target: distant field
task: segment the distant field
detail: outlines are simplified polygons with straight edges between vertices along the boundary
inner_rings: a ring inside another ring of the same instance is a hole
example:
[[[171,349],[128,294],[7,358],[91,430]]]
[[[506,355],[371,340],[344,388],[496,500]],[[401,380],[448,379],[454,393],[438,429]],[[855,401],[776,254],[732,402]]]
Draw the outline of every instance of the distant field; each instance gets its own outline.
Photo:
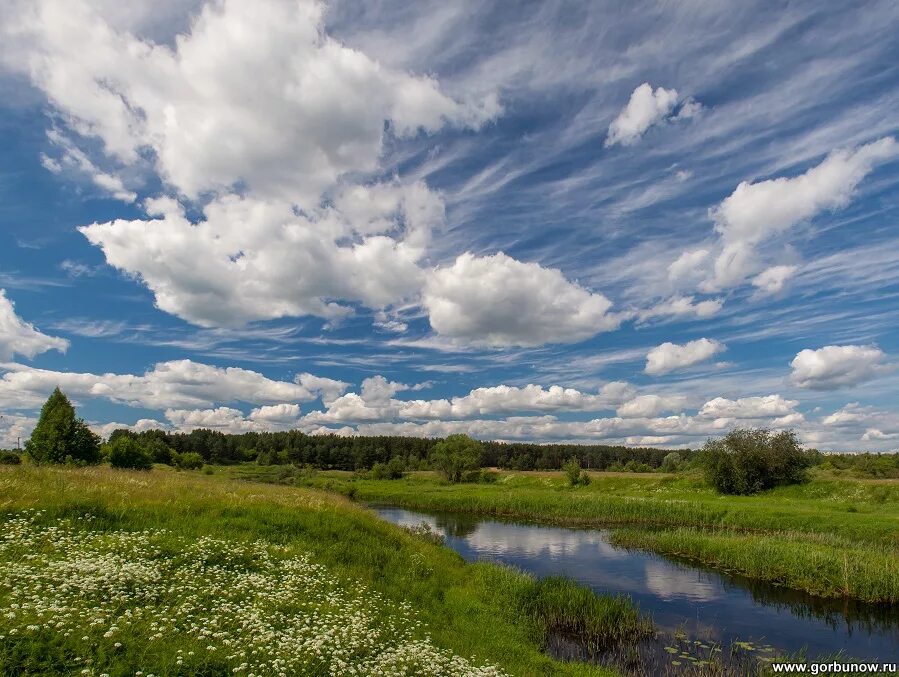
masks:
[[[627,473],[592,473],[590,486],[568,487],[561,472],[502,472],[496,483],[448,485],[431,473],[412,473],[401,480],[354,479],[350,473],[323,472],[277,478],[283,469],[240,465],[223,471],[236,476],[268,476],[270,481],[299,482],[341,492],[361,501],[387,503],[414,509],[455,511],[568,525],[613,528],[613,538],[620,544],[688,558],[724,570],[824,596],[849,597],[872,602],[899,603],[899,482],[892,480],[860,480],[836,478],[820,472],[807,484],[780,488],[754,496],[723,496],[706,487],[697,476]]]
[[[600,675],[612,673],[586,664],[555,662],[540,651],[548,632],[575,632],[594,642],[619,641],[648,631],[627,600],[600,597],[559,579],[540,584],[524,574],[490,564],[469,565],[448,549],[385,522],[342,497],[311,489],[234,481],[221,471],[213,475],[158,468],[150,472],[118,471],[107,468],[37,468],[0,466],[0,674],[219,675],[227,674],[536,675]]]

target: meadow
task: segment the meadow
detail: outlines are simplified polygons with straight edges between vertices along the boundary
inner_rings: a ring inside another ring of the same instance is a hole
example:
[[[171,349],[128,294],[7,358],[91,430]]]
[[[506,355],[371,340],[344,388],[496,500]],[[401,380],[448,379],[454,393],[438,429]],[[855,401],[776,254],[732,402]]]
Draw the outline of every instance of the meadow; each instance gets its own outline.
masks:
[[[490,483],[447,484],[429,472],[410,473],[402,480],[371,480],[333,472],[306,473],[278,479],[278,470],[239,465],[226,471],[236,476],[248,475],[317,486],[350,495],[360,501],[395,505],[411,509],[465,512],[492,517],[557,524],[611,529],[613,542],[695,561],[721,570],[823,596],[852,598],[868,602],[899,603],[899,482],[888,480],[862,480],[836,476],[817,470],[806,484],[777,488],[752,496],[724,496],[709,488],[698,474],[663,474],[591,473],[590,485],[571,487],[560,472],[502,472]]]
[[[541,651],[549,637],[558,632],[596,648],[619,642],[633,642],[651,632],[651,626],[626,599],[599,596],[564,579],[536,580],[512,569],[490,564],[468,564],[429,534],[417,534],[386,523],[340,495],[313,489],[238,481],[221,472],[210,475],[157,468],[149,472],[108,469],[22,466],[0,467],[0,564],[0,674],[169,675],[332,675],[355,674],[404,675],[602,675],[611,673],[597,666],[552,660]]]

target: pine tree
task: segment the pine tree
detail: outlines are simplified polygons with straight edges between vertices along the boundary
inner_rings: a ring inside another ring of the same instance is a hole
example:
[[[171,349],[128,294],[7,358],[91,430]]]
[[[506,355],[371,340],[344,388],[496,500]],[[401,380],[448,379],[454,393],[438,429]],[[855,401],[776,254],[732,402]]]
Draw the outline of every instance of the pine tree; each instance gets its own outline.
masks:
[[[30,439],[26,442],[25,451],[36,463],[97,463],[100,459],[99,438],[90,430],[82,419],[76,417],[74,407],[57,386],[42,408],[39,420]]]

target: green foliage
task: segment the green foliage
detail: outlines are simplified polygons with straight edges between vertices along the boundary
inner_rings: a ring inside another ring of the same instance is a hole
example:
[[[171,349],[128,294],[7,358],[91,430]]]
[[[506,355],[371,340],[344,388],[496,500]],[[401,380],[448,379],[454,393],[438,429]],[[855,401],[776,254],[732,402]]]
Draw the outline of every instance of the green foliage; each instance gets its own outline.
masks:
[[[821,460],[819,467],[837,474],[845,474],[856,477],[865,478],[890,479],[899,479],[899,453],[847,453],[845,454],[819,454]]]
[[[403,478],[405,470],[405,464],[402,458],[398,457],[394,457],[388,463],[376,462],[366,476],[372,479],[386,479],[390,480]]]
[[[639,611],[626,596],[598,596],[591,590],[562,577],[549,577],[541,580],[529,588],[520,603],[523,613],[539,621],[545,632],[544,642],[551,635],[561,635],[577,638],[592,654],[625,642],[634,642],[653,635],[652,622],[640,616]]]
[[[577,491],[559,491],[568,481],[561,473],[515,473],[503,473],[497,484],[447,484],[428,476],[416,475],[400,483],[354,481],[356,499],[362,502],[388,504],[429,512],[468,514],[595,528],[635,527],[646,547],[659,552],[695,556],[711,566],[821,594],[844,594],[833,590],[849,590],[848,595],[875,601],[895,600],[899,584],[899,536],[895,527],[899,518],[899,484],[849,479],[824,479],[817,473],[808,483],[778,487],[761,495],[722,497],[700,477],[687,474],[669,477],[656,474],[595,476],[589,488]],[[668,539],[670,531],[690,529],[690,540]],[[324,473],[338,490],[344,484],[337,474]],[[831,574],[817,582],[808,575],[826,569]],[[841,579],[832,563],[843,563],[846,575]],[[773,553],[768,566],[764,566],[766,548]]]
[[[19,454],[13,451],[0,450],[0,465],[17,465],[21,463],[21,459]]]
[[[39,419],[30,439],[26,442],[25,451],[34,462],[39,464],[46,463],[95,464],[101,462],[100,438],[90,430],[82,419],[76,417],[74,407],[57,386],[43,406]]]
[[[202,456],[194,452],[188,452],[186,453],[174,453],[173,460],[175,467],[188,470],[199,469],[205,464]]]
[[[504,674],[606,677],[614,673],[603,667],[580,662],[554,660],[542,651],[543,619],[522,613],[520,601],[535,598],[533,577],[489,563],[468,564],[450,549],[434,546],[424,534],[414,536],[339,497],[290,486],[267,485],[230,480],[231,467],[208,477],[199,473],[153,472],[136,482],[122,482],[120,475],[106,468],[82,470],[24,467],[0,469],[0,530],[7,534],[9,524],[26,510],[40,509],[39,527],[56,526],[61,518],[84,537],[64,539],[63,546],[94,543],[90,557],[113,554],[118,562],[141,565],[138,571],[160,572],[169,583],[180,570],[189,577],[160,587],[154,579],[128,577],[128,585],[109,585],[108,556],[98,568],[86,568],[76,585],[19,587],[24,598],[40,602],[48,595],[76,595],[85,587],[92,592],[67,615],[45,605],[16,610],[16,617],[0,616],[0,674],[78,674],[87,665],[74,657],[90,657],[89,671],[99,674],[213,675],[279,672],[255,666],[273,650],[287,654],[309,637],[287,638],[295,624],[278,622],[303,610],[302,599],[282,597],[285,589],[298,582],[312,604],[328,613],[310,626],[320,636],[324,623],[340,614],[348,595],[361,602],[353,610],[371,609],[372,632],[365,626],[364,646],[383,646],[408,606],[415,613],[414,637],[480,665],[497,665]],[[355,666],[359,675],[374,672],[359,665],[367,650],[343,653],[342,669],[329,659],[336,654],[325,647],[319,665],[281,671],[291,674],[345,674]],[[383,669],[384,674],[447,674],[419,664],[419,648],[403,670]],[[53,542],[26,551],[41,556],[26,563],[32,570],[43,564],[58,546]],[[22,562],[20,551],[0,556],[0,566],[6,573]],[[138,604],[142,608],[110,635],[106,634],[122,613]],[[289,569],[291,558],[308,557],[313,569]],[[56,626],[37,612],[61,615],[65,633]],[[242,639],[274,636],[276,640],[248,647]],[[240,583],[255,581],[265,584],[251,595]],[[236,623],[236,614],[251,614],[251,625]],[[269,544],[266,553],[248,552],[263,540]],[[353,631],[348,622],[335,629],[335,637]],[[369,482],[384,487],[403,487],[407,482]],[[0,606],[23,600],[0,596]],[[336,588],[319,586],[325,579],[337,582]],[[271,469],[252,464],[251,472],[267,472]],[[94,519],[72,520],[89,510]],[[66,573],[70,569],[59,567],[45,574]],[[195,630],[212,627],[214,637]],[[450,674],[467,674],[459,664]],[[41,624],[38,631],[26,630],[29,624]],[[197,596],[185,605],[185,594]],[[200,563],[193,556],[201,549]]]
[[[589,476],[585,471],[582,471],[580,463],[576,456],[572,456],[562,467],[568,481],[569,485],[574,486],[583,485],[587,485],[591,482]]]
[[[722,439],[708,441],[701,452],[700,459],[709,482],[721,493],[744,495],[757,493],[777,486],[803,483],[807,478],[807,470],[812,460],[802,449],[793,431],[783,431],[775,434],[765,429],[735,429]]]
[[[431,454],[430,459],[432,467],[448,481],[454,483],[461,481],[464,473],[476,470],[480,467],[481,458],[483,453],[483,445],[479,442],[464,434],[455,434],[449,436],[444,440],[436,444]]]
[[[681,469],[683,462],[681,455],[677,452],[669,452],[663,459],[660,467],[663,472],[673,473]]]
[[[153,465],[153,456],[136,440],[126,436],[120,436],[106,446],[106,455],[112,467],[123,469],[151,470]]]
[[[154,463],[159,463],[169,465],[174,465],[174,451],[159,437],[154,436],[146,438],[142,442],[142,446],[150,455]]]

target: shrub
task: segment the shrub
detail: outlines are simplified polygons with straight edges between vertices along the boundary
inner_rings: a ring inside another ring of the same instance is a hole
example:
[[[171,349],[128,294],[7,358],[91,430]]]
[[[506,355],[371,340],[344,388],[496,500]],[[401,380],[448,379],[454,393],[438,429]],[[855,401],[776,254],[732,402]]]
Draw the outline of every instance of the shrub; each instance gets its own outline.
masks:
[[[192,470],[201,468],[204,464],[204,458],[195,452],[186,452],[184,453],[175,453],[173,460],[176,468]]]
[[[106,452],[111,466],[115,468],[146,470],[152,469],[153,461],[151,454],[136,440],[123,436],[118,438],[107,446]]]
[[[157,437],[144,437],[141,441],[145,449],[150,455],[154,463],[159,463],[169,465],[173,465],[174,451],[161,439]]]
[[[372,479],[399,479],[403,477],[405,468],[405,464],[402,458],[398,457],[392,457],[388,463],[377,462],[373,464],[372,468],[366,475]]]
[[[478,469],[483,452],[483,445],[479,442],[464,434],[453,434],[435,445],[431,453],[430,460],[432,467],[446,479],[451,482],[461,482],[464,473]]]
[[[676,472],[681,469],[683,463],[681,455],[677,452],[669,452],[663,459],[660,467],[663,472],[667,472],[669,473]]]
[[[590,479],[586,472],[582,470],[578,459],[576,456],[572,456],[569,460],[564,463],[562,467],[571,486],[585,485],[589,484]]]
[[[0,450],[0,465],[16,465],[21,463],[21,459],[18,453],[12,451]]]
[[[775,434],[765,429],[735,429],[722,439],[708,441],[701,451],[700,460],[708,480],[719,492],[727,494],[751,494],[778,486],[801,483],[807,480],[807,469],[813,461],[803,450],[793,431],[785,431]]]

